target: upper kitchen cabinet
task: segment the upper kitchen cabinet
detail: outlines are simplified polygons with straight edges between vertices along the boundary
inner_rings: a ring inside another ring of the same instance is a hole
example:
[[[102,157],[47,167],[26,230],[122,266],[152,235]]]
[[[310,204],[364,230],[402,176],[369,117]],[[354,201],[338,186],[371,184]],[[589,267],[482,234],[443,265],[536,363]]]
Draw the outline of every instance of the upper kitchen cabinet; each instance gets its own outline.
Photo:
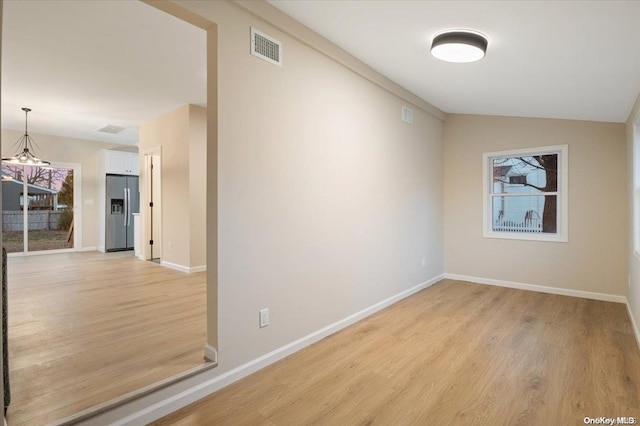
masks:
[[[139,157],[137,153],[107,150],[102,150],[98,152],[98,163],[103,165],[106,174],[132,175],[139,176]]]

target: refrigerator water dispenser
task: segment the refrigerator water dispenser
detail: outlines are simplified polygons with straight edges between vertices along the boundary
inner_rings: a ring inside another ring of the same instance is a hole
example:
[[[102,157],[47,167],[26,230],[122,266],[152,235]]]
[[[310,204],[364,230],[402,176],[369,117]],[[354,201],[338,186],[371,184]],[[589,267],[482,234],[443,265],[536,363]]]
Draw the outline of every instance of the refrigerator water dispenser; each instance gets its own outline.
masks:
[[[120,215],[124,214],[124,200],[122,199],[111,199],[111,214],[114,215]]]

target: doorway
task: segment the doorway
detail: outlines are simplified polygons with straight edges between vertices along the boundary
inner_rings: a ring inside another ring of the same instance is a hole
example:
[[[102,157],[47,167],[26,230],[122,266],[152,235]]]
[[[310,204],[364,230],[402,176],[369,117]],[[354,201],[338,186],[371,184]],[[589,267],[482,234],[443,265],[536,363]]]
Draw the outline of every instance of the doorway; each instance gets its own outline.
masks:
[[[145,166],[148,178],[147,194],[149,194],[149,198],[147,206],[149,222],[146,230],[149,237],[147,239],[148,252],[147,259],[157,263],[161,263],[162,253],[162,199],[161,182],[162,178],[161,167],[161,149],[158,148],[145,155]]]
[[[140,346],[148,348],[152,352],[156,353],[158,348],[184,349],[186,345],[175,340],[170,340],[170,344],[149,344],[130,336],[129,341],[114,347],[113,337],[123,337],[123,330],[128,330],[132,328],[139,329],[141,325],[141,318],[148,323],[154,321],[161,322],[162,328],[155,328],[156,332],[144,332],[145,336],[157,335],[167,337],[166,326],[181,326],[175,336],[185,337],[185,331],[200,330],[208,335],[207,342],[215,346],[217,333],[210,323],[203,322],[196,326],[179,321],[172,315],[166,315],[166,310],[162,309],[163,314],[159,315],[156,313],[141,317],[139,309],[131,301],[132,296],[141,295],[139,302],[141,306],[147,306],[152,297],[166,296],[167,303],[183,300],[186,304],[179,309],[180,314],[192,317],[197,316],[206,319],[207,315],[215,320],[216,314],[213,294],[210,290],[205,294],[195,294],[192,299],[181,297],[175,297],[163,290],[157,279],[165,279],[175,272],[161,268],[149,262],[134,262],[134,259],[125,258],[128,253],[116,253],[102,254],[94,252],[89,253],[67,253],[45,265],[34,267],[25,264],[32,259],[47,260],[47,256],[28,257],[16,259],[27,267],[25,277],[32,280],[29,274],[35,271],[41,271],[47,281],[53,275],[60,278],[67,277],[73,281],[74,289],[64,283],[60,288],[64,287],[75,292],[58,298],[48,297],[42,292],[38,293],[41,297],[37,302],[44,305],[51,300],[64,300],[78,310],[77,320],[68,320],[68,309],[61,311],[66,317],[65,325],[79,327],[84,324],[90,324],[97,325],[101,333],[109,336],[109,344],[98,347],[91,353],[91,357],[85,356],[86,365],[82,365],[89,375],[100,376],[105,379],[104,385],[87,386],[88,380],[82,382],[83,391],[72,390],[66,394],[54,388],[53,384],[69,384],[72,379],[71,374],[61,374],[61,370],[51,368],[49,364],[40,363],[49,367],[48,371],[41,374],[32,369],[25,368],[25,372],[30,380],[35,377],[46,377],[45,386],[26,382],[25,387],[39,393],[51,390],[55,396],[47,399],[53,401],[59,401],[65,408],[66,412],[57,411],[49,413],[49,421],[55,416],[59,418],[71,412],[76,412],[90,405],[104,402],[106,398],[88,401],[86,389],[96,388],[114,393],[128,392],[129,390],[115,389],[115,378],[122,379],[139,379],[149,380],[153,383],[162,380],[166,380],[166,374],[174,374],[170,368],[175,364],[177,371],[184,371],[194,365],[202,364],[202,343],[204,339],[200,338],[197,348],[192,351],[196,356],[193,361],[184,362],[182,358],[172,355],[166,358],[173,365],[167,365],[156,362],[150,362],[144,358],[140,358],[136,364],[137,372],[121,367],[115,360],[134,360]],[[107,285],[100,287],[100,291],[105,291],[104,298],[96,292],[88,291],[84,286],[88,283],[94,283],[98,281],[87,277],[84,270],[80,268],[73,271],[75,275],[71,276],[69,269],[66,265],[60,265],[59,258],[79,258],[83,261],[86,256],[91,269],[96,265],[106,267],[98,274],[103,277]],[[135,323],[131,322],[121,326],[107,322],[102,319],[88,321],[84,315],[86,310],[96,314],[106,310],[104,306],[104,300],[113,300],[113,294],[123,299],[114,301],[117,309],[111,309],[116,318],[124,320],[135,318]],[[139,286],[139,282],[126,282],[144,267],[147,278],[145,282],[153,285],[148,291]],[[208,28],[208,41],[212,41],[210,51],[215,52],[216,32],[212,24],[203,24],[204,20],[196,20],[196,26]],[[184,286],[184,275],[170,281],[180,284],[177,288],[181,291],[199,289],[205,290],[206,286],[197,283]],[[208,60],[210,82],[215,81],[216,59],[215,55]],[[107,355],[111,353],[115,355],[114,359],[103,362],[96,362],[93,355],[99,355],[103,353]],[[180,7],[176,7],[172,4],[159,4],[151,6],[161,10],[166,6],[172,11],[171,16],[180,11]],[[217,105],[216,92],[209,89],[207,102],[213,105]],[[82,329],[78,334],[82,338],[77,340],[83,344],[86,336],[92,336],[99,333],[87,333]],[[209,121],[213,121],[212,135],[217,134],[215,127],[215,116],[212,112],[209,116]],[[48,380],[47,372],[55,372],[61,376],[53,380]],[[205,281],[210,280],[204,272],[199,272],[202,281],[209,285],[209,290],[213,287]],[[73,345],[56,346],[52,343],[51,348],[58,350],[65,350]],[[116,259],[121,265],[110,264],[106,262],[106,255],[112,262],[114,257],[123,259]],[[14,415],[21,412],[15,404],[8,410]],[[162,226],[156,228],[155,238],[162,238]],[[93,297],[86,303],[78,299],[78,295]],[[124,309],[130,309],[136,312],[129,317],[123,314]],[[66,362],[73,370],[75,374],[79,369],[75,363]],[[208,234],[214,235],[216,220],[213,225],[208,227]],[[125,290],[121,291],[113,288],[113,283],[120,283]],[[194,312],[194,301],[202,304],[202,309]],[[157,208],[156,215],[160,212],[160,217],[156,220],[156,224],[162,224],[161,209]],[[209,223],[216,213],[215,209],[208,213]],[[89,198],[81,202],[86,205],[92,204],[93,200]],[[25,398],[31,403],[33,408],[37,405],[32,398]],[[155,250],[153,257],[158,258],[163,253]],[[123,355],[125,349],[136,353],[130,355]],[[65,352],[65,356],[56,358],[62,362],[68,359]],[[153,185],[158,189],[156,193],[161,195],[161,185]],[[138,385],[135,389],[144,388],[149,385],[145,382],[142,386]],[[208,169],[208,175],[215,177],[216,173]],[[52,273],[54,265],[58,268],[59,273]],[[92,301],[97,303],[92,309],[88,303]],[[197,278],[196,274],[189,274],[187,278]],[[208,136],[209,141],[215,141],[215,136]],[[165,181],[165,188],[169,182],[168,175]],[[49,333],[52,338],[56,337],[55,332]],[[77,221],[78,228],[83,222]],[[53,359],[53,357],[43,357],[43,359]],[[157,244],[155,248],[159,249],[161,245]],[[51,320],[48,324],[55,325]],[[17,361],[13,365],[20,365]],[[65,305],[60,304],[60,309]],[[75,203],[76,207],[81,203]],[[90,207],[85,211],[91,211]],[[18,278],[13,281],[18,282]],[[54,343],[60,340],[56,339]],[[18,401],[17,397],[14,402]]]

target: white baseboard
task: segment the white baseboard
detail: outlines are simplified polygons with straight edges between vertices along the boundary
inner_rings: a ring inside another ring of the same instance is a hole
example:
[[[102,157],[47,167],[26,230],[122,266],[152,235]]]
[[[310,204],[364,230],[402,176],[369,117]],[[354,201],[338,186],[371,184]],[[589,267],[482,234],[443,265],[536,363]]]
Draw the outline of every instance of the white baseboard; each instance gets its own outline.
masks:
[[[216,362],[216,364],[218,360],[218,356],[217,349],[216,348],[208,344],[207,343],[204,347],[204,352],[205,358],[209,360],[209,361]]]
[[[183,272],[190,273],[201,272],[206,271],[206,265],[197,266],[193,267],[189,267],[161,260],[160,265],[165,267]]]
[[[640,330],[637,323],[636,324],[635,318],[631,309],[631,307],[627,299],[626,303],[627,309],[630,319],[638,347],[640,348]]]
[[[105,247],[106,246],[97,246],[97,251],[104,253],[106,252]]]
[[[50,255],[68,253],[73,253],[79,251],[73,248],[67,248],[69,249],[46,250],[39,251],[19,252],[9,253],[6,255],[10,258],[15,257],[30,257],[35,256]]]
[[[162,260],[161,259],[160,265],[168,268],[188,273],[189,271],[189,267]]]
[[[97,250],[97,247],[95,246],[91,247],[82,247],[78,250],[82,252],[95,251]]]
[[[583,298],[606,301],[621,303],[626,303],[626,297],[617,295],[568,289],[513,282],[490,279],[476,277],[445,273],[444,277],[448,279],[463,281],[467,281],[477,283],[525,290]]]
[[[164,392],[144,405],[138,404],[127,410],[125,406],[118,409],[119,413],[112,411],[110,419],[110,424],[125,425],[132,425],[147,424],[186,406],[223,388],[302,349],[373,314],[443,279],[445,275],[440,275],[384,300],[301,338],[218,376],[210,379],[210,372],[199,375],[199,380],[187,389],[173,393]],[[214,347],[209,347],[209,351],[215,351]]]

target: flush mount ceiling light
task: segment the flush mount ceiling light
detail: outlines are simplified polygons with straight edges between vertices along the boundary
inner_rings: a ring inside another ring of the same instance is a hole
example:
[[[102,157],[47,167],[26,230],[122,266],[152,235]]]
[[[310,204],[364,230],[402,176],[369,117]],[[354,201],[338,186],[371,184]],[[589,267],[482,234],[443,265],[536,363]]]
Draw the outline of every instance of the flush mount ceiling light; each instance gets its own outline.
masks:
[[[438,34],[433,38],[431,50],[432,55],[441,60],[449,62],[462,63],[473,62],[482,59],[485,55],[488,43],[487,37],[483,34],[476,31],[468,30],[448,30]]]
[[[50,162],[39,159],[33,154],[35,142],[33,140],[29,135],[27,129],[27,119],[28,113],[32,110],[29,108],[21,108],[25,113],[25,133],[22,137],[18,139],[14,145],[18,149],[22,148],[22,151],[18,151],[13,157],[7,158],[2,158],[3,163],[22,165],[42,166],[46,166],[50,165]]]

